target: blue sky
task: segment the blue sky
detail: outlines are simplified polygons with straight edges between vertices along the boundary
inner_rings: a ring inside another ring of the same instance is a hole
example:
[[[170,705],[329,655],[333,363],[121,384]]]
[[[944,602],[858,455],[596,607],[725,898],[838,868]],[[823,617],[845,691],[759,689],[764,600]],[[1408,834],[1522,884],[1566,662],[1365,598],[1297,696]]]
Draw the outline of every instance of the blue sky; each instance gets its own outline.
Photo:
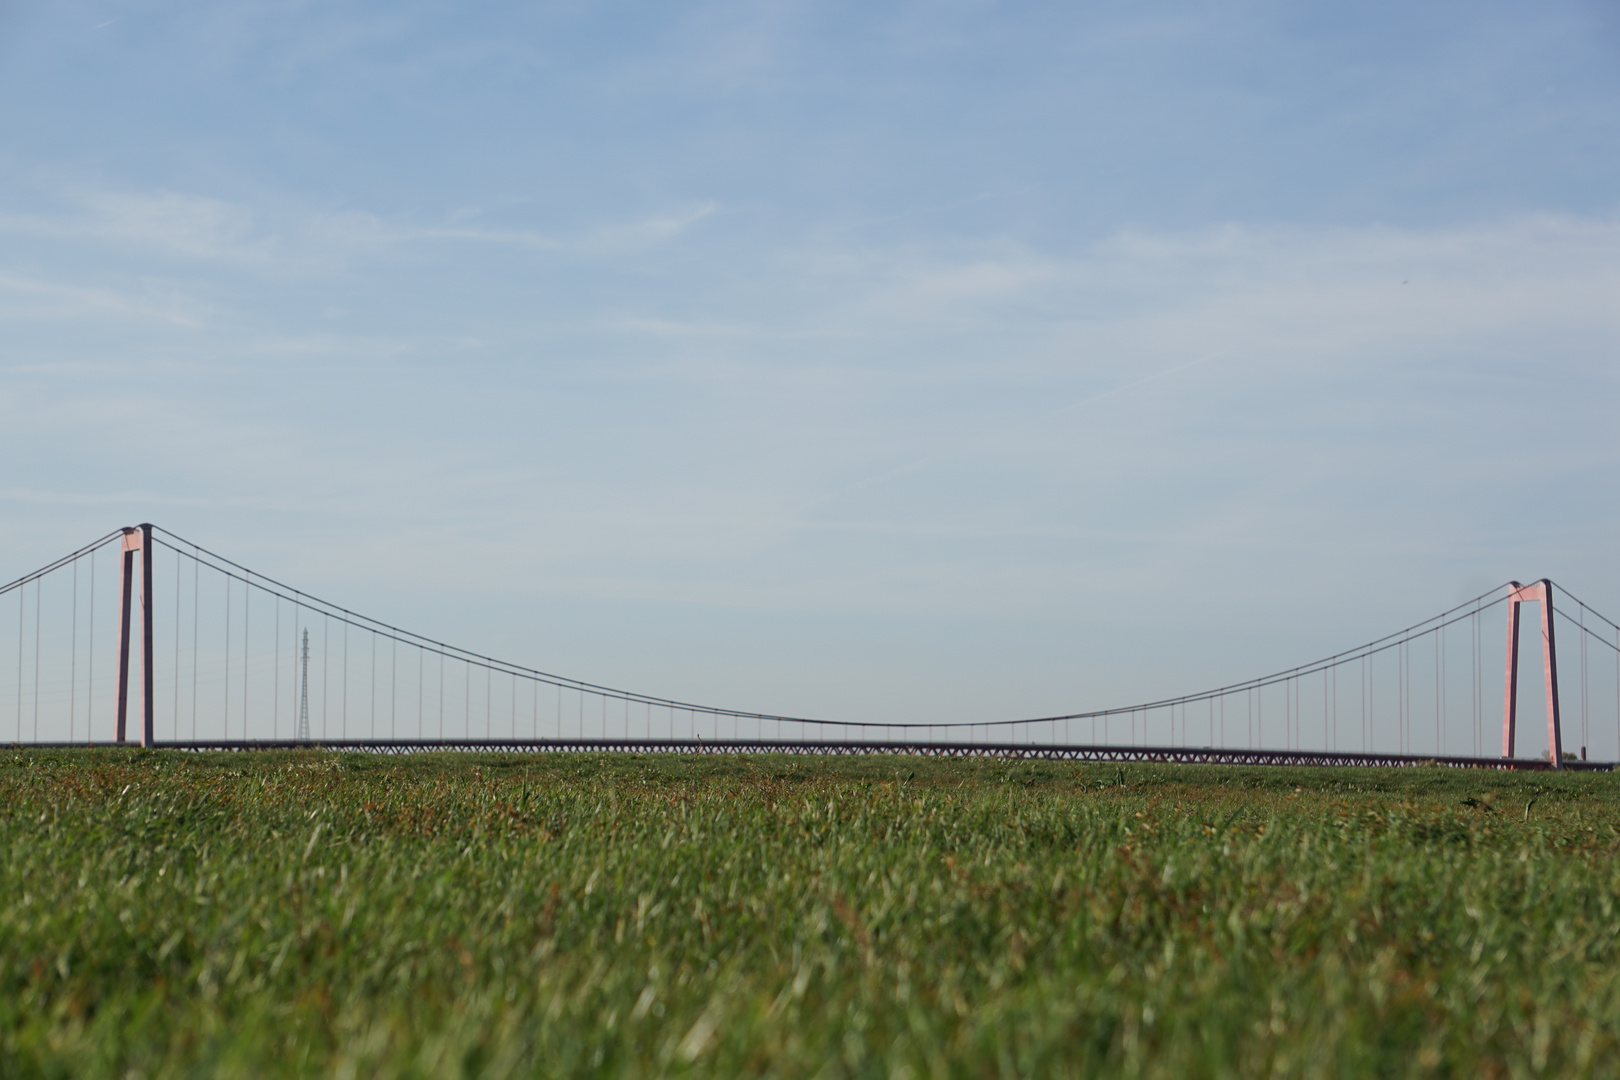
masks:
[[[1119,704],[1269,672],[1383,634],[1509,578],[1550,576],[1619,611],[1620,17],[1609,3],[1365,5],[876,3],[33,3],[0,7],[0,531],[8,579],[116,525],[149,519],[304,589],[462,644],[593,681],[731,706],[819,716],[995,718]]]

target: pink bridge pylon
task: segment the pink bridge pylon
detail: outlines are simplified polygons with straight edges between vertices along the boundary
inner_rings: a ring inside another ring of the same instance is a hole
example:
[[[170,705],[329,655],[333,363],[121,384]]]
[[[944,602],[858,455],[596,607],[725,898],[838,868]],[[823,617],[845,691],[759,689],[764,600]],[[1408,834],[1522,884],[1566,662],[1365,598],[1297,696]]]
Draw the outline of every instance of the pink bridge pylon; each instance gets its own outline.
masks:
[[[1520,615],[1521,602],[1539,602],[1550,765],[1554,769],[1562,768],[1562,749],[1552,599],[1552,582],[1545,578],[1527,587],[1515,581],[1510,583],[1507,620],[1507,638],[1502,757],[1513,758],[1515,745]]]
[[[125,527],[122,531],[122,578],[118,690],[116,720],[116,742],[126,743],[131,644],[131,611],[134,587],[134,553],[141,551],[141,578],[140,599],[142,654],[140,745],[146,748],[154,744],[153,570],[152,524],[145,523],[135,527]]]

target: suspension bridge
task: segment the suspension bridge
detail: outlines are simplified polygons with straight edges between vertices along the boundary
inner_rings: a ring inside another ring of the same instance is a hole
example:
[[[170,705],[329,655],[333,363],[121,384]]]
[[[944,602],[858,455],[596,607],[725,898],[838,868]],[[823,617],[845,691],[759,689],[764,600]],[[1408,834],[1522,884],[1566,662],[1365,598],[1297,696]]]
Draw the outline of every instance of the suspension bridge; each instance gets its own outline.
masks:
[[[1306,664],[1199,692],[1130,705],[1046,716],[951,722],[899,719],[891,723],[783,715],[703,705],[585,682],[485,655],[398,627],[302,592],[156,526],[146,524],[118,529],[0,588],[0,740],[10,705],[16,746],[55,747],[128,744],[185,749],[263,749],[308,746],[396,753],[449,749],[727,753],[971,755],[1109,762],[1612,769],[1620,758],[1620,627],[1550,580],[1512,582],[1373,641]],[[1519,698],[1532,696],[1539,681],[1547,728],[1546,756],[1519,756]],[[1521,639],[1526,625],[1540,637],[1541,678],[1520,686]],[[1565,657],[1564,709],[1560,696],[1560,626],[1575,655]]]

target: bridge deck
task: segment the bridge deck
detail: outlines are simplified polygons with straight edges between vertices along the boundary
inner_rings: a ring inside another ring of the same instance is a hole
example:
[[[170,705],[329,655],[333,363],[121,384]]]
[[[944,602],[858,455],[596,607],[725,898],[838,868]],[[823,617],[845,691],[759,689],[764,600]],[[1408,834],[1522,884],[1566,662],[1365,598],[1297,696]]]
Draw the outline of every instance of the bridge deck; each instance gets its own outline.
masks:
[[[986,757],[1007,759],[1093,762],[1360,767],[1443,767],[1480,769],[1545,770],[1551,766],[1545,759],[1385,754],[1359,752],[1191,747],[1046,744],[1028,743],[657,739],[536,739],[488,738],[429,740],[398,739],[278,740],[204,740],[154,743],[155,749],[252,751],[314,748],[390,754],[443,751],[674,753],[699,754],[886,755],[942,757]],[[1566,770],[1614,771],[1616,762],[1564,761]],[[87,743],[28,743],[35,748],[84,748]]]

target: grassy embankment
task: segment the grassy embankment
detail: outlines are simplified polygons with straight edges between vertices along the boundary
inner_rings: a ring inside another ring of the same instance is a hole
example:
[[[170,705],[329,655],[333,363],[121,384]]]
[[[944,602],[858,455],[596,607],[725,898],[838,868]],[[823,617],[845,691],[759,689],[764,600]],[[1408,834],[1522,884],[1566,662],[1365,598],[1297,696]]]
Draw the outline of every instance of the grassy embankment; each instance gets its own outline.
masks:
[[[5,752],[0,758],[0,1071],[6,1075],[121,1076],[883,1075],[1418,1076],[1620,1075],[1620,778],[1598,775],[1259,769],[869,760],[443,756],[393,760],[307,753],[247,755]]]

